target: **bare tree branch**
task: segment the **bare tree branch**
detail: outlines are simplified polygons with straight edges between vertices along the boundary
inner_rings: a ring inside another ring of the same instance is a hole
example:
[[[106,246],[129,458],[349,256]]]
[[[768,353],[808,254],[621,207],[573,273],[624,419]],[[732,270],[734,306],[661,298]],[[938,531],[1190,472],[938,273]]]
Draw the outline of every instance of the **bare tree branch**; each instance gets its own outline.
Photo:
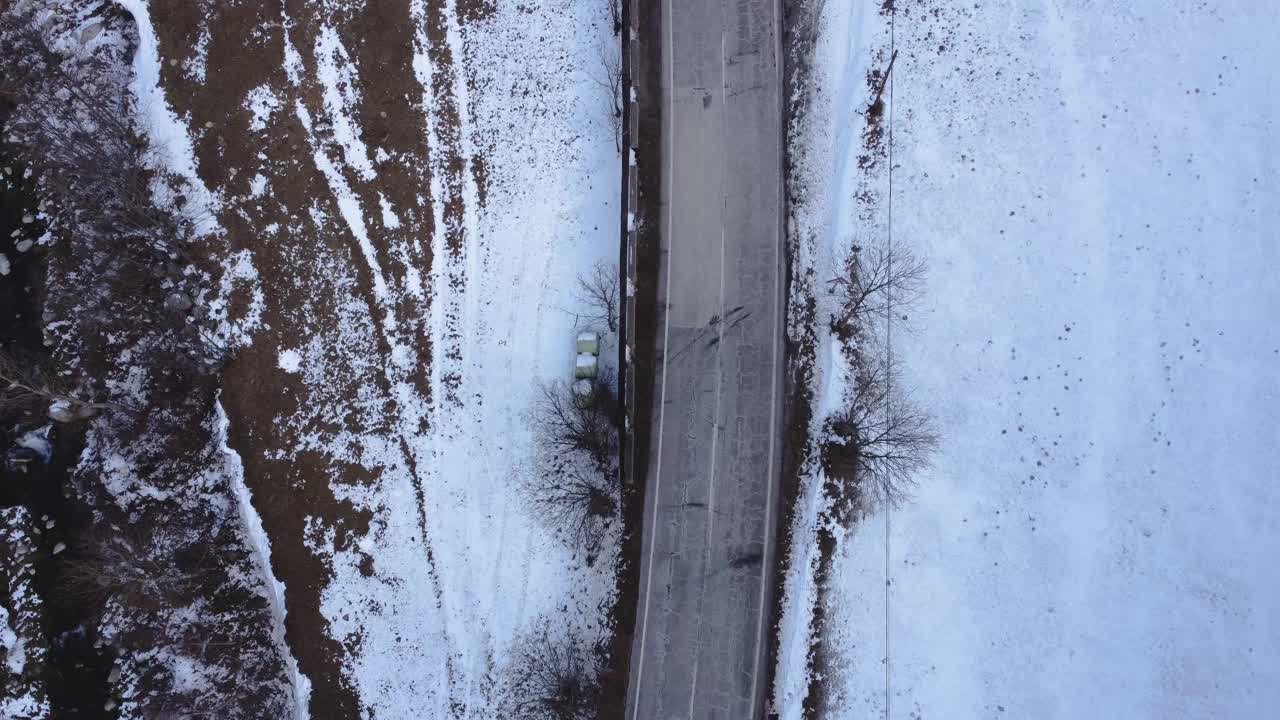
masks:
[[[917,473],[927,467],[939,441],[930,417],[901,388],[899,367],[884,353],[874,351],[877,324],[920,300],[927,271],[926,263],[902,245],[884,244],[871,247],[854,247],[843,266],[842,274],[827,283],[840,305],[831,318],[831,328],[842,341],[855,369],[845,406],[827,418],[820,456],[828,481],[827,492],[834,503],[836,520],[846,525],[861,510],[874,505],[897,505],[909,498]]]
[[[180,563],[175,555],[147,542],[141,532],[100,527],[80,536],[60,567],[59,588],[64,599],[93,602],[101,602],[111,597],[118,597],[123,602],[134,604],[172,597],[188,589],[190,585],[212,572],[211,550],[207,547],[191,563]]]
[[[617,42],[607,41],[601,43],[597,49],[598,63],[587,73],[590,80],[604,91],[607,99],[604,109],[608,125],[614,136],[616,149],[621,153],[622,135],[623,105],[622,70],[620,47]]]
[[[882,318],[889,312],[890,305],[901,307],[909,306],[919,299],[927,272],[927,264],[903,246],[886,244],[868,248],[855,246],[844,264],[842,274],[828,281],[828,288],[837,295],[840,307],[830,323],[837,332],[862,323],[873,317]]]
[[[35,357],[20,358],[0,347],[0,418],[42,416],[46,415],[60,421],[89,418],[103,410],[115,411],[129,409],[120,404],[111,402],[96,402],[81,398],[44,367],[42,361]]]

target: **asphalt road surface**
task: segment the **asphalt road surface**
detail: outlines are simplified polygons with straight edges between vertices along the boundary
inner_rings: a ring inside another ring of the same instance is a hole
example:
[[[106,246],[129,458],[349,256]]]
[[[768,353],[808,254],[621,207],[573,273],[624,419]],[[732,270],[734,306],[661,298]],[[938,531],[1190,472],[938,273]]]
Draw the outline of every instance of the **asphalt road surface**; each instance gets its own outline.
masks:
[[[783,240],[781,230],[781,117],[779,47],[780,17],[775,0],[663,0],[664,193],[662,214],[664,253],[659,291],[666,311],[660,314],[661,361],[654,391],[661,404],[655,415],[644,524],[640,604],[634,643],[627,716],[636,720],[750,720],[763,714],[766,668],[764,663],[775,558],[773,530],[777,515],[777,487],[781,453]]]

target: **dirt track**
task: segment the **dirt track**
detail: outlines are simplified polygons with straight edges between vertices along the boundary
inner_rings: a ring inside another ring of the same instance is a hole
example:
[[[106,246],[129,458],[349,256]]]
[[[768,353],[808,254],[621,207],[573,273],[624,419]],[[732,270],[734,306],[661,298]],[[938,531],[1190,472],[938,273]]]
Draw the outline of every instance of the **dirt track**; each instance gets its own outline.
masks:
[[[178,114],[189,114],[189,126],[200,131],[196,146],[202,178],[228,201],[221,220],[233,252],[248,251],[258,275],[258,300],[249,284],[234,300],[231,316],[243,318],[262,308],[252,345],[241,352],[226,374],[223,398],[231,419],[232,443],[244,459],[247,480],[273,544],[273,570],[287,588],[287,641],[313,688],[312,705],[326,717],[358,717],[358,698],[342,668],[345,657],[359,645],[359,637],[333,638],[321,610],[322,592],[331,577],[328,561],[315,547],[346,551],[369,530],[370,516],[336,497],[334,487],[378,483],[380,473],[355,457],[345,461],[324,449],[352,423],[361,423],[360,406],[381,406],[383,418],[396,418],[399,409],[385,374],[368,365],[368,358],[388,358],[387,313],[416,356],[402,374],[424,398],[430,393],[425,375],[431,359],[422,298],[407,285],[431,272],[430,236],[435,232],[431,211],[421,203],[420,193],[431,181],[430,154],[441,153],[450,172],[444,181],[455,190],[468,166],[456,153],[456,133],[441,133],[442,146],[428,147],[420,97],[405,89],[417,86],[412,67],[415,23],[407,3],[381,3],[347,12],[328,13],[310,3],[286,3],[285,16],[260,3],[237,7],[169,1],[152,7],[163,58],[171,58],[162,81]],[[367,229],[373,253],[394,301],[378,308],[372,277],[357,238],[338,220],[341,212],[311,154],[338,152],[334,144],[320,141],[304,127],[293,107],[300,103],[316,120],[328,117],[313,51],[322,25],[334,28],[350,55],[348,67],[359,67],[361,95],[352,109],[365,144],[386,151],[371,180],[340,169],[363,208],[377,208],[382,197],[397,211],[400,227],[372,224]],[[279,368],[278,350],[319,342],[328,348],[328,363],[308,366],[306,381]],[[260,130],[252,130],[253,114],[243,105],[251,90],[267,87],[280,103]],[[439,9],[427,8],[427,31],[438,66],[448,72],[452,61],[443,43]],[[283,69],[287,36],[303,63],[295,85]],[[204,41],[207,49],[204,80],[184,67]],[[453,101],[447,76],[440,75],[435,99],[447,108]],[[460,192],[443,214],[450,229],[462,213]],[[255,175],[266,179],[266,191],[254,196]],[[378,571],[368,555],[361,568],[371,577]],[[312,442],[298,443],[298,434],[309,435]],[[362,404],[346,402],[361,393]]]

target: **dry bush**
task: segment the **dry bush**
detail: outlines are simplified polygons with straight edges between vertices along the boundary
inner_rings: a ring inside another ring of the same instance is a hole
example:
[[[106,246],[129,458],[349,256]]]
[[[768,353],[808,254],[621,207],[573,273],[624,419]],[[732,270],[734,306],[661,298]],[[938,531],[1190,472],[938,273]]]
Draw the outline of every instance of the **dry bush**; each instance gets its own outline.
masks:
[[[80,397],[46,366],[47,360],[39,357],[15,355],[6,349],[0,347],[0,419],[13,419],[31,421],[44,418],[49,412],[51,405],[61,405],[68,417],[79,419],[91,417],[101,411],[113,411],[127,409],[121,404],[109,402],[96,402]]]
[[[512,720],[595,720],[600,699],[600,689],[597,674],[590,660],[566,637],[553,637],[545,630],[526,641],[517,656],[507,700],[506,716]]]
[[[149,166],[149,146],[129,121],[131,114],[122,86],[115,81],[114,58],[87,53],[66,56],[51,47],[34,16],[0,11],[0,100],[13,106],[3,130],[3,140],[35,174],[37,195],[53,205],[51,229],[58,240],[50,257],[50,275],[64,283],[51,288],[50,303],[61,299],[76,307],[64,309],[73,326],[69,335],[80,345],[79,354],[91,368],[109,362],[118,351],[110,348],[111,342],[145,346],[166,362],[177,363],[184,384],[219,371],[227,359],[213,328],[189,303],[201,293],[199,274],[186,272],[197,261],[196,226],[209,220],[191,213],[180,193],[175,196],[171,207],[159,207],[153,199],[153,183],[163,180]]]
[[[117,529],[110,526],[99,526],[80,535],[60,565],[59,586],[60,597],[64,601],[97,605],[112,598],[129,605],[142,606],[166,601],[182,595],[217,569],[217,559],[211,547],[201,548],[199,552],[174,553],[168,552],[152,543],[139,531]]]
[[[16,106],[5,129],[40,173],[40,191],[70,207],[77,232],[120,239],[110,249],[117,252],[126,245],[143,244],[148,253],[160,261],[189,260],[190,222],[152,203],[152,173],[147,166],[148,145],[127,120],[129,113],[123,99],[111,84],[99,81],[113,72],[103,59],[90,56],[68,58],[51,48],[37,23],[29,16],[8,13],[0,17],[0,55],[6,70],[0,77],[0,95]]]

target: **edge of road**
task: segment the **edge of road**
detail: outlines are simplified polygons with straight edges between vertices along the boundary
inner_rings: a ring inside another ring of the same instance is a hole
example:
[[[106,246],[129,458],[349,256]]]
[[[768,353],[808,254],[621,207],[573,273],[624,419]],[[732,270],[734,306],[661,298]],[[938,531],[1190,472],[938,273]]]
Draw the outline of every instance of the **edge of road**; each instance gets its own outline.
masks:
[[[666,268],[653,276],[656,295],[663,299],[659,302],[655,296],[655,314],[661,314],[662,333],[657,332],[658,322],[654,323],[654,358],[662,357],[660,372],[650,375],[658,378],[654,392],[659,397],[656,407],[658,416],[657,453],[661,456],[662,442],[662,415],[665,409],[666,344],[669,337],[670,263],[671,220],[668,205],[671,181],[669,144],[672,115],[673,72],[669,55],[671,39],[671,0],[662,0],[650,6],[657,9],[659,19],[657,33],[659,38],[654,77],[658,78],[656,89],[658,112],[661,121],[655,142],[660,170],[658,179],[659,193],[656,205],[658,234],[656,243],[660,260],[665,262]],[[625,704],[627,719],[636,720],[636,707],[642,687],[644,654],[648,626],[649,606],[648,599],[652,585],[654,543],[651,538],[658,517],[657,500],[660,483],[656,477],[653,487],[649,487],[646,470],[643,508],[641,515],[641,534],[637,584],[637,598],[636,621],[633,626],[632,657],[637,659],[632,663]],[[639,646],[635,640],[634,633],[639,634]],[[646,552],[645,537],[650,537]]]
[[[763,555],[756,666],[753,676],[752,716],[771,714],[770,692],[776,663],[775,609],[781,594],[778,584],[779,537],[783,518],[791,514],[780,505],[785,499],[781,489],[789,435],[786,422],[790,415],[787,375],[791,354],[786,343],[791,263],[787,234],[788,200],[786,191],[788,131],[786,97],[789,97],[783,39],[786,21],[781,0],[770,0],[774,19],[773,28],[778,135],[778,152],[776,161],[778,206],[776,234],[779,267],[775,297],[775,316],[779,327],[775,336],[775,372],[772,381],[773,405],[771,454],[769,463],[772,479],[768,486],[765,523],[766,533]]]
[[[656,332],[659,307],[658,268],[662,253],[662,233],[654,219],[660,215],[662,173],[659,169],[664,125],[660,102],[651,101],[661,93],[659,45],[646,39],[662,34],[661,3],[621,0],[622,105],[623,157],[619,189],[622,201],[619,224],[620,298],[622,304],[619,354],[620,396],[624,403],[621,475],[623,518],[623,544],[618,573],[618,594],[612,619],[614,633],[605,667],[603,697],[628,700],[601,709],[600,720],[622,720],[631,714],[632,653],[639,612],[645,509],[651,496],[646,487],[654,400],[654,362],[661,355],[660,338]]]

